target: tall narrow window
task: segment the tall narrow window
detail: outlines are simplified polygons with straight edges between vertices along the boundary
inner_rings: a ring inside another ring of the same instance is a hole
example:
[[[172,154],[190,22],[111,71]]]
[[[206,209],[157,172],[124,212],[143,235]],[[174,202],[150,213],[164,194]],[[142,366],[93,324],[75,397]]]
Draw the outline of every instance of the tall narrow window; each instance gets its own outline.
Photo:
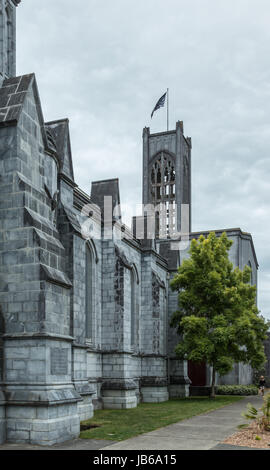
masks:
[[[160,296],[161,300],[160,304],[161,308],[161,329],[162,333],[161,342],[161,352],[162,354],[166,354],[167,348],[167,337],[168,333],[167,328],[168,327],[167,322],[167,300],[166,289],[162,288],[160,290]],[[163,337],[163,342],[162,340]]]
[[[131,347],[133,348],[135,347],[136,339],[136,283],[134,273],[132,270],[130,274],[131,282]]]
[[[253,285],[254,283],[253,278],[253,274],[251,262],[249,260],[248,265],[248,266],[251,270],[250,279],[250,285]]]
[[[86,279],[85,292],[86,296],[85,301],[85,321],[86,319],[85,328],[85,335],[87,339],[92,341],[93,331],[93,261],[92,254],[90,249],[86,244]]]
[[[4,343],[3,339],[4,331],[4,318],[0,305],[0,383],[4,378]]]
[[[12,41],[12,27],[11,14],[9,7],[7,7],[6,10],[6,37],[7,51],[5,61],[6,59],[6,74],[10,77],[12,74],[12,69],[11,69],[13,57],[12,59],[12,46],[13,48]]]

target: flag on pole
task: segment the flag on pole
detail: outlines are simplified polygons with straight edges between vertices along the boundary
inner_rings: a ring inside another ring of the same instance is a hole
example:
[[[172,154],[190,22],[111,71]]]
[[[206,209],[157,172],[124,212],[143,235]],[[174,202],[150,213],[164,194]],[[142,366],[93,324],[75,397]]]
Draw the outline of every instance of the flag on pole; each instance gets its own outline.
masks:
[[[167,93],[167,91],[158,101],[155,106],[155,107],[152,112],[151,115],[151,120],[152,118],[152,117],[155,111],[162,107],[164,107]]]

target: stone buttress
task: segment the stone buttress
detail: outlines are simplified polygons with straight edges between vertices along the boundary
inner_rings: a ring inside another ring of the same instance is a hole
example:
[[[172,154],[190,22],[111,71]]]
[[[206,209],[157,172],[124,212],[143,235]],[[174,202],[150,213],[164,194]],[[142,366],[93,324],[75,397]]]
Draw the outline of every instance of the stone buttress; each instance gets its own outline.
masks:
[[[0,298],[3,347],[4,351],[2,380],[6,406],[6,439],[10,442],[26,442],[48,444],[58,442],[78,436],[79,427],[78,403],[82,398],[74,387],[72,380],[72,357],[70,320],[71,282],[65,271],[64,248],[56,225],[58,196],[57,182],[60,163],[56,148],[44,123],[34,74],[5,80],[0,91],[1,106],[0,113],[0,189],[1,195],[0,218]]]

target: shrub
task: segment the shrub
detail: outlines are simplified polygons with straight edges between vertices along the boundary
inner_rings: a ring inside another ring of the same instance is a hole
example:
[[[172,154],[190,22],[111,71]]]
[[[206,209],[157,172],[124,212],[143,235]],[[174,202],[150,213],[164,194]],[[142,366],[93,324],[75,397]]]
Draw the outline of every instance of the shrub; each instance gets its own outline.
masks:
[[[240,396],[257,395],[258,393],[258,388],[254,385],[218,385],[216,388],[216,393],[219,395],[240,395]]]
[[[247,406],[247,412],[242,413],[242,416],[249,420],[255,420],[256,423],[258,427],[261,431],[270,431],[270,393],[268,393],[264,398],[263,406],[258,410],[253,405],[249,403]],[[247,427],[247,424],[242,424],[237,427],[242,428]]]

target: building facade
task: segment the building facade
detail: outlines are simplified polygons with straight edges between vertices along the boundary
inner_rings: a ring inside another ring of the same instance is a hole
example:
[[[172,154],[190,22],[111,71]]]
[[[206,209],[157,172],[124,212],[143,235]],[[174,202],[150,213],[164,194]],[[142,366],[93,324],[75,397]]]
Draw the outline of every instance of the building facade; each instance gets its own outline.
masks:
[[[82,420],[90,418],[96,408],[135,408],[139,402],[160,402],[172,397],[189,396],[188,364],[176,358],[173,350],[180,339],[170,327],[170,317],[177,307],[177,294],[170,290],[169,283],[188,250],[172,250],[168,236],[169,225],[180,232],[184,210],[189,233],[191,230],[191,139],[184,136],[183,123],[177,122],[175,130],[152,135],[147,127],[143,132],[143,204],[162,204],[165,208],[163,231],[155,224],[155,234],[150,238],[145,216],[134,218],[130,229],[122,223],[118,179],[93,182],[90,195],[85,193],[76,184],[74,177],[68,119],[44,122],[35,74],[16,76],[16,8],[20,1],[0,0],[0,86],[0,442],[24,442],[47,445],[78,437]],[[233,263],[241,268],[250,264],[254,283],[256,284],[258,266],[251,235],[235,229],[226,231],[234,241],[230,255]],[[168,204],[175,210],[171,222],[167,215]],[[199,236],[191,233],[190,238]]]

